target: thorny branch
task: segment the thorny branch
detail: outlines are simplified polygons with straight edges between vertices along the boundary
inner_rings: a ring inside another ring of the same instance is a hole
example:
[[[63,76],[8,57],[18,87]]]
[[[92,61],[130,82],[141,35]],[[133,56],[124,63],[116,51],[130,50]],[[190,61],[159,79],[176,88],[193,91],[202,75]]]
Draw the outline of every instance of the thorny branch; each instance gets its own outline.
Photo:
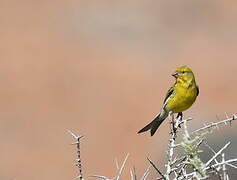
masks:
[[[227,149],[230,144],[230,142],[224,145],[221,149],[217,151],[210,147],[205,139],[205,135],[211,132],[210,129],[217,128],[221,125],[231,124],[232,121],[237,120],[237,116],[235,114],[230,117],[227,116],[226,119],[217,122],[213,122],[206,124],[202,127],[189,133],[188,126],[188,122],[192,119],[190,118],[182,120],[181,118],[175,119],[171,113],[169,116],[170,124],[170,137],[168,143],[167,158],[167,162],[165,165],[165,171],[163,174],[151,160],[147,158],[150,164],[139,180],[147,180],[152,166],[158,173],[160,177],[156,178],[156,180],[172,180],[170,179],[179,180],[186,180],[198,179],[196,180],[208,179],[213,173],[218,175],[219,179],[224,180],[229,180],[228,169],[229,167],[237,169],[237,166],[231,163],[237,162],[237,158],[233,159],[226,160],[224,151]],[[73,137],[76,141],[71,144],[76,145],[77,149],[77,166],[79,170],[79,174],[77,178],[83,180],[82,175],[82,170],[80,152],[80,139],[84,136],[78,136],[70,131],[68,131]],[[129,156],[128,153],[120,168],[116,160],[117,174],[114,178],[109,178],[105,176],[99,175],[90,175],[93,177],[104,180],[121,180],[121,176],[124,170],[125,165]],[[211,158],[206,162],[203,162],[199,155],[202,151],[200,146],[204,143],[213,154]],[[181,127],[183,124],[183,139],[179,142],[177,142],[178,132]],[[130,170],[131,180],[138,180],[135,170],[135,168],[132,169],[134,170]]]
[[[231,126],[232,121],[237,120],[237,115],[233,114],[232,117],[228,117],[227,115],[227,119],[225,119],[221,121],[208,123],[209,124],[204,124],[204,126],[192,132],[192,134],[201,132],[202,131],[215,127],[219,128],[218,127],[219,125],[223,125],[223,124],[225,125],[230,124]]]
[[[72,131],[68,130],[68,131],[71,135],[76,141],[70,144],[72,145],[76,145],[77,150],[77,154],[76,165],[78,167],[79,173],[78,171],[78,176],[75,178],[78,179],[83,180],[82,171],[81,155],[80,150],[80,139],[84,137],[85,136],[80,136],[73,133]]]
[[[170,138],[168,144],[167,159],[166,170],[165,179],[168,180],[170,179],[170,175],[174,172],[176,172],[172,170],[172,167],[175,163],[176,159],[173,159],[174,151],[174,149],[180,145],[181,144],[175,144],[176,139],[177,135],[178,129],[185,121],[189,121],[192,119],[190,118],[186,120],[182,120],[181,117],[177,119],[175,119],[173,113],[172,115],[172,111],[169,115],[170,125]]]
[[[191,178],[200,179],[206,179],[210,176],[211,169],[220,174],[222,173],[222,177],[224,180],[228,180],[229,178],[227,171],[227,166],[232,167],[237,169],[237,167],[230,162],[236,162],[237,159],[225,160],[223,151],[230,145],[230,142],[223,146],[217,153],[208,145],[214,155],[205,163],[200,159],[199,154],[201,151],[199,146],[204,142],[204,136],[208,133],[207,131],[220,125],[224,125],[231,124],[232,121],[237,120],[237,116],[233,115],[232,117],[228,117],[222,121],[214,122],[207,124],[200,128],[192,132],[188,132],[187,123],[191,118],[184,120],[180,119],[176,119],[170,114],[169,118],[171,123],[170,128],[170,137],[168,145],[167,157],[166,172],[164,175],[166,180],[173,179],[193,179]],[[182,123],[184,127],[184,135],[183,139],[180,144],[176,142],[176,138],[178,129],[181,125]],[[185,155],[177,155],[173,158],[174,154],[178,154],[175,151],[177,147],[183,147]],[[216,158],[219,156],[222,156],[222,162],[218,162]]]

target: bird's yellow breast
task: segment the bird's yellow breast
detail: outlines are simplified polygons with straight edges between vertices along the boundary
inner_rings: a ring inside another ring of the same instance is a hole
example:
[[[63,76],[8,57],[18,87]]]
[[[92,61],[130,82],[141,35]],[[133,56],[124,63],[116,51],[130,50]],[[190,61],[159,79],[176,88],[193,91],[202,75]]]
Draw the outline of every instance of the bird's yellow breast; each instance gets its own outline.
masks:
[[[181,112],[186,110],[193,104],[196,99],[197,95],[197,87],[195,86],[187,88],[182,86],[177,86],[176,85],[174,94],[172,95],[167,103],[166,107],[170,110],[174,112],[175,113]]]

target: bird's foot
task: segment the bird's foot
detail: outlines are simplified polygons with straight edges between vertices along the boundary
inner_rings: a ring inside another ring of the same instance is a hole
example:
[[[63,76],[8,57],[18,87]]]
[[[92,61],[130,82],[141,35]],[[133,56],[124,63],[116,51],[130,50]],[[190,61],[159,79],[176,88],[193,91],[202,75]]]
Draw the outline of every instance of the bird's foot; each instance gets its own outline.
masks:
[[[181,112],[180,111],[177,115],[176,119],[181,120],[182,122],[183,117],[183,113]],[[178,124],[178,127],[181,128],[181,124]]]

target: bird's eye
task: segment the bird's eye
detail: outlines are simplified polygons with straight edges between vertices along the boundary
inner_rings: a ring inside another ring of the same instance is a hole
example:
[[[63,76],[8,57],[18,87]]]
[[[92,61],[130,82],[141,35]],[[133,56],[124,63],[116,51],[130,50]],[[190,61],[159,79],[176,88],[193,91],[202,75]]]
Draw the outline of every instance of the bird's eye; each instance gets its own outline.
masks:
[[[182,71],[183,74],[186,72]]]

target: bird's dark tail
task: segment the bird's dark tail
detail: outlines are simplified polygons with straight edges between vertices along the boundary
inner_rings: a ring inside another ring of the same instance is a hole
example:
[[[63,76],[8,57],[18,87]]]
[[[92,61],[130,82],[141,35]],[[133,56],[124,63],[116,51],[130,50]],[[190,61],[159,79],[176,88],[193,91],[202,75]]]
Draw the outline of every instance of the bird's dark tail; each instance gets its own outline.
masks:
[[[146,131],[151,130],[150,132],[152,137],[154,135],[158,128],[164,120],[166,118],[161,118],[160,115],[161,114],[157,115],[155,119],[139,131],[138,132],[138,133],[142,133]]]

